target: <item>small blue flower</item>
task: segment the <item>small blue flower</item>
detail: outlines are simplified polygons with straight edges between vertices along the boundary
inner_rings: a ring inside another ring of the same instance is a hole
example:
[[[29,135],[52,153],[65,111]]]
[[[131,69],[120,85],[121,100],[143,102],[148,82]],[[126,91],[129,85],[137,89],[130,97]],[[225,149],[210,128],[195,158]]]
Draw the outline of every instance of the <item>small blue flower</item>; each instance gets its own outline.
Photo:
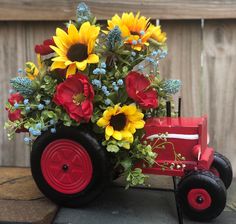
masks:
[[[136,56],[136,52],[132,51],[131,54],[131,55],[135,57]]]
[[[113,87],[117,85],[116,82],[113,82],[112,85]]]
[[[44,105],[42,104],[40,104],[37,106],[38,110],[43,110],[44,109]]]
[[[33,130],[31,133],[32,135],[37,136],[41,135],[41,131],[39,130]]]
[[[100,73],[104,75],[105,73],[106,75],[106,70],[103,68],[101,68],[100,71]]]
[[[92,81],[93,82],[91,83],[99,88],[101,88],[101,81],[97,79],[93,79]]]
[[[93,74],[96,75],[100,73],[100,69],[98,68],[97,68],[93,70]]]
[[[23,74],[23,69],[21,68],[18,69],[18,74]]]
[[[29,112],[31,108],[29,107],[31,106],[28,106],[25,108],[26,112]]]
[[[132,40],[132,45],[137,45],[137,41],[136,40]]]
[[[80,23],[82,20],[83,19],[79,18],[76,20]]]
[[[27,145],[28,144],[30,143],[31,139],[32,138],[26,137],[25,136],[24,141]]]
[[[106,86],[102,86],[102,91],[105,92],[107,91],[107,87]]]
[[[155,57],[156,56],[158,55],[158,52],[156,51],[154,51],[150,54]]]
[[[55,120],[52,119],[49,121],[50,125],[54,125],[55,124]]]
[[[41,123],[37,123],[35,127],[38,129],[41,129],[42,128],[42,124]]]
[[[140,71],[144,70],[144,66],[143,65],[139,65],[138,68],[138,70],[142,70]]]
[[[49,105],[51,101],[48,99],[43,101],[46,103],[44,104]]]
[[[24,99],[24,105],[27,105],[29,103],[29,99]]]
[[[31,133],[32,133],[34,129],[31,127],[29,129],[30,134]]]
[[[141,45],[142,41],[141,39],[140,39],[138,39],[138,43],[140,43]]]
[[[104,69],[106,68],[106,63],[104,62],[101,63],[101,68],[105,68]]]
[[[19,106],[20,105],[16,102],[15,104],[14,102],[14,108],[16,108],[16,110]]]
[[[118,85],[122,86],[123,84],[123,80],[121,79],[120,78],[117,82]]]
[[[109,91],[105,91],[104,93],[107,97],[108,95],[109,97],[110,93]]]
[[[119,88],[118,86],[115,86],[114,89],[116,92],[120,89]]]
[[[110,99],[106,99],[105,102],[106,105],[110,105],[111,104],[111,100]]]
[[[56,133],[56,128],[51,128],[50,131],[52,133]]]
[[[143,36],[145,33],[144,29],[143,31],[142,29],[140,32],[140,36],[141,34]]]

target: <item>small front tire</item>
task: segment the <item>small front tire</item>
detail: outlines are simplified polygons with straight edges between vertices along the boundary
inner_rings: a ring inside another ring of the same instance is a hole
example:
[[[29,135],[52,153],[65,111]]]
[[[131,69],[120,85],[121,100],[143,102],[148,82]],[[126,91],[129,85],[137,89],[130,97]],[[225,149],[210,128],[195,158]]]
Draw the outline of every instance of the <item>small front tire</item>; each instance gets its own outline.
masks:
[[[178,198],[182,208],[184,212],[190,219],[198,221],[208,221],[215,218],[221,214],[225,207],[226,203],[226,190],[224,185],[220,178],[214,175],[208,171],[195,171],[183,177],[178,186]]]

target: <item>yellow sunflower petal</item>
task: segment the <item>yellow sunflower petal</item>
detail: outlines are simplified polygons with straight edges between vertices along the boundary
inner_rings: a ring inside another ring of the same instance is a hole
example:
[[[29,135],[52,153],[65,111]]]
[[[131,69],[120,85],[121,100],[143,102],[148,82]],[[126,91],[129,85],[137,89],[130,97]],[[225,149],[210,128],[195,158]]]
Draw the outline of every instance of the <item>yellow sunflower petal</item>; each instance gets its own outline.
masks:
[[[133,123],[134,127],[137,129],[142,129],[144,127],[145,123],[143,120],[139,120],[141,121],[137,121]]]
[[[107,126],[105,130],[105,134],[108,136],[112,136],[114,134],[114,130],[112,126]]]
[[[59,37],[55,36],[54,35],[53,39],[57,47],[63,51],[63,52],[67,51],[67,47],[64,46],[66,45],[63,45]]]
[[[90,54],[88,57],[87,61],[89,61],[87,62],[91,64],[94,63],[98,63],[99,61],[99,57],[95,54]]]
[[[123,106],[121,109],[122,113],[123,112],[127,115],[131,115],[136,113],[137,109],[136,105],[135,104],[131,104],[127,106]]]
[[[53,61],[64,62],[68,60],[67,57],[61,56],[57,57],[56,57],[51,60]]]
[[[65,69],[67,67],[64,62],[54,61],[51,66],[51,70],[60,69]]]
[[[109,124],[109,120],[106,120],[106,119],[102,117],[103,118],[101,118],[97,121],[97,125],[100,127],[104,127],[108,125]]]
[[[76,64],[74,63],[70,65],[69,66],[66,73],[66,77],[69,77],[67,76],[72,75],[76,73]]]
[[[56,29],[56,34],[59,38],[62,43],[63,43],[68,49],[70,45],[71,46],[72,43],[71,42],[67,33],[63,30],[59,28]]]
[[[70,40],[71,40],[72,44],[75,44],[79,42],[79,33],[77,29],[74,24],[70,24],[68,28],[68,32]]]
[[[76,66],[79,70],[84,71],[86,69],[88,61],[86,60],[85,60],[81,62],[76,62]]]
[[[66,56],[66,51],[64,51],[52,45],[50,45],[50,48],[54,50],[59,56]]]
[[[121,132],[115,130],[112,135],[112,137],[113,137],[117,140],[121,140],[122,139],[122,135]]]

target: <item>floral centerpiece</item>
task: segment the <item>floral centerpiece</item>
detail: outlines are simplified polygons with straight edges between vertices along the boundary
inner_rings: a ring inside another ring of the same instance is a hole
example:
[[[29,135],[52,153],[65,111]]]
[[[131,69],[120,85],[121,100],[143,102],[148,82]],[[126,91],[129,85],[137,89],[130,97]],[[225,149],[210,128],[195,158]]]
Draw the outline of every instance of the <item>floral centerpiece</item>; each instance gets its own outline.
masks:
[[[124,13],[120,16],[115,15],[107,21],[107,25],[103,26],[99,25],[87,6],[82,2],[77,9],[77,17],[75,21],[70,21],[65,27],[56,29],[55,35],[34,48],[38,59],[38,66],[31,62],[26,62],[24,71],[20,69],[16,78],[11,79],[12,90],[6,106],[9,120],[5,124],[10,140],[18,132],[26,132],[30,135],[24,138],[25,143],[31,143],[39,136],[46,131],[56,134],[58,125],[77,126],[85,123],[92,128],[95,133],[101,137],[101,143],[111,155],[113,168],[116,172],[124,175],[128,185],[143,184],[146,177],[140,168],[134,168],[136,163],[143,159],[150,167],[154,163],[157,155],[149,144],[142,140],[146,118],[154,116],[162,116],[166,115],[165,102],[172,99],[172,95],[178,91],[181,83],[177,80],[164,80],[159,73],[159,60],[167,56],[166,33],[162,32],[161,27],[153,25],[149,19],[139,14]]]

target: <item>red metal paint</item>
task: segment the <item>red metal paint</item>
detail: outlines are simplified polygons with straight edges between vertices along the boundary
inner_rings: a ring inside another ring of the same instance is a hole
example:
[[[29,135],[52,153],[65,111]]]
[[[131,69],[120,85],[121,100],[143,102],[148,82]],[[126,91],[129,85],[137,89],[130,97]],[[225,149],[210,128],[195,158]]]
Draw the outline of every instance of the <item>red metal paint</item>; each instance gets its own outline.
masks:
[[[67,194],[71,194],[78,193],[82,191],[87,187],[90,182],[92,178],[93,170],[92,162],[89,155],[82,145],[75,141],[66,139],[59,139],[50,143],[45,149],[42,155],[41,160],[41,165],[42,173],[45,179],[50,186],[55,190],[62,193]]]
[[[188,202],[190,206],[196,210],[201,211],[205,210],[211,206],[212,200],[210,195],[205,189],[201,189],[202,188],[198,189],[194,189],[190,190],[187,196]]]
[[[198,139],[181,139],[172,137],[167,139],[167,141],[161,140],[157,142],[165,145],[165,148],[155,148],[154,150],[158,155],[154,165],[150,168],[143,168],[143,163],[136,164],[138,165],[136,166],[142,168],[144,173],[155,174],[160,175],[183,176],[187,171],[192,170],[202,169],[209,170],[214,158],[214,149],[207,147],[207,116],[194,118],[194,117],[187,118],[185,117],[172,117],[150,118],[147,120],[144,128],[145,130],[145,135],[143,139],[144,140],[154,147],[157,143],[156,140],[151,140],[147,138],[153,135],[166,133],[170,134],[193,135],[198,136]],[[175,163],[175,167],[171,169],[163,169],[163,164],[170,164]],[[186,160],[180,161],[176,161],[176,157],[175,155],[180,153]]]

